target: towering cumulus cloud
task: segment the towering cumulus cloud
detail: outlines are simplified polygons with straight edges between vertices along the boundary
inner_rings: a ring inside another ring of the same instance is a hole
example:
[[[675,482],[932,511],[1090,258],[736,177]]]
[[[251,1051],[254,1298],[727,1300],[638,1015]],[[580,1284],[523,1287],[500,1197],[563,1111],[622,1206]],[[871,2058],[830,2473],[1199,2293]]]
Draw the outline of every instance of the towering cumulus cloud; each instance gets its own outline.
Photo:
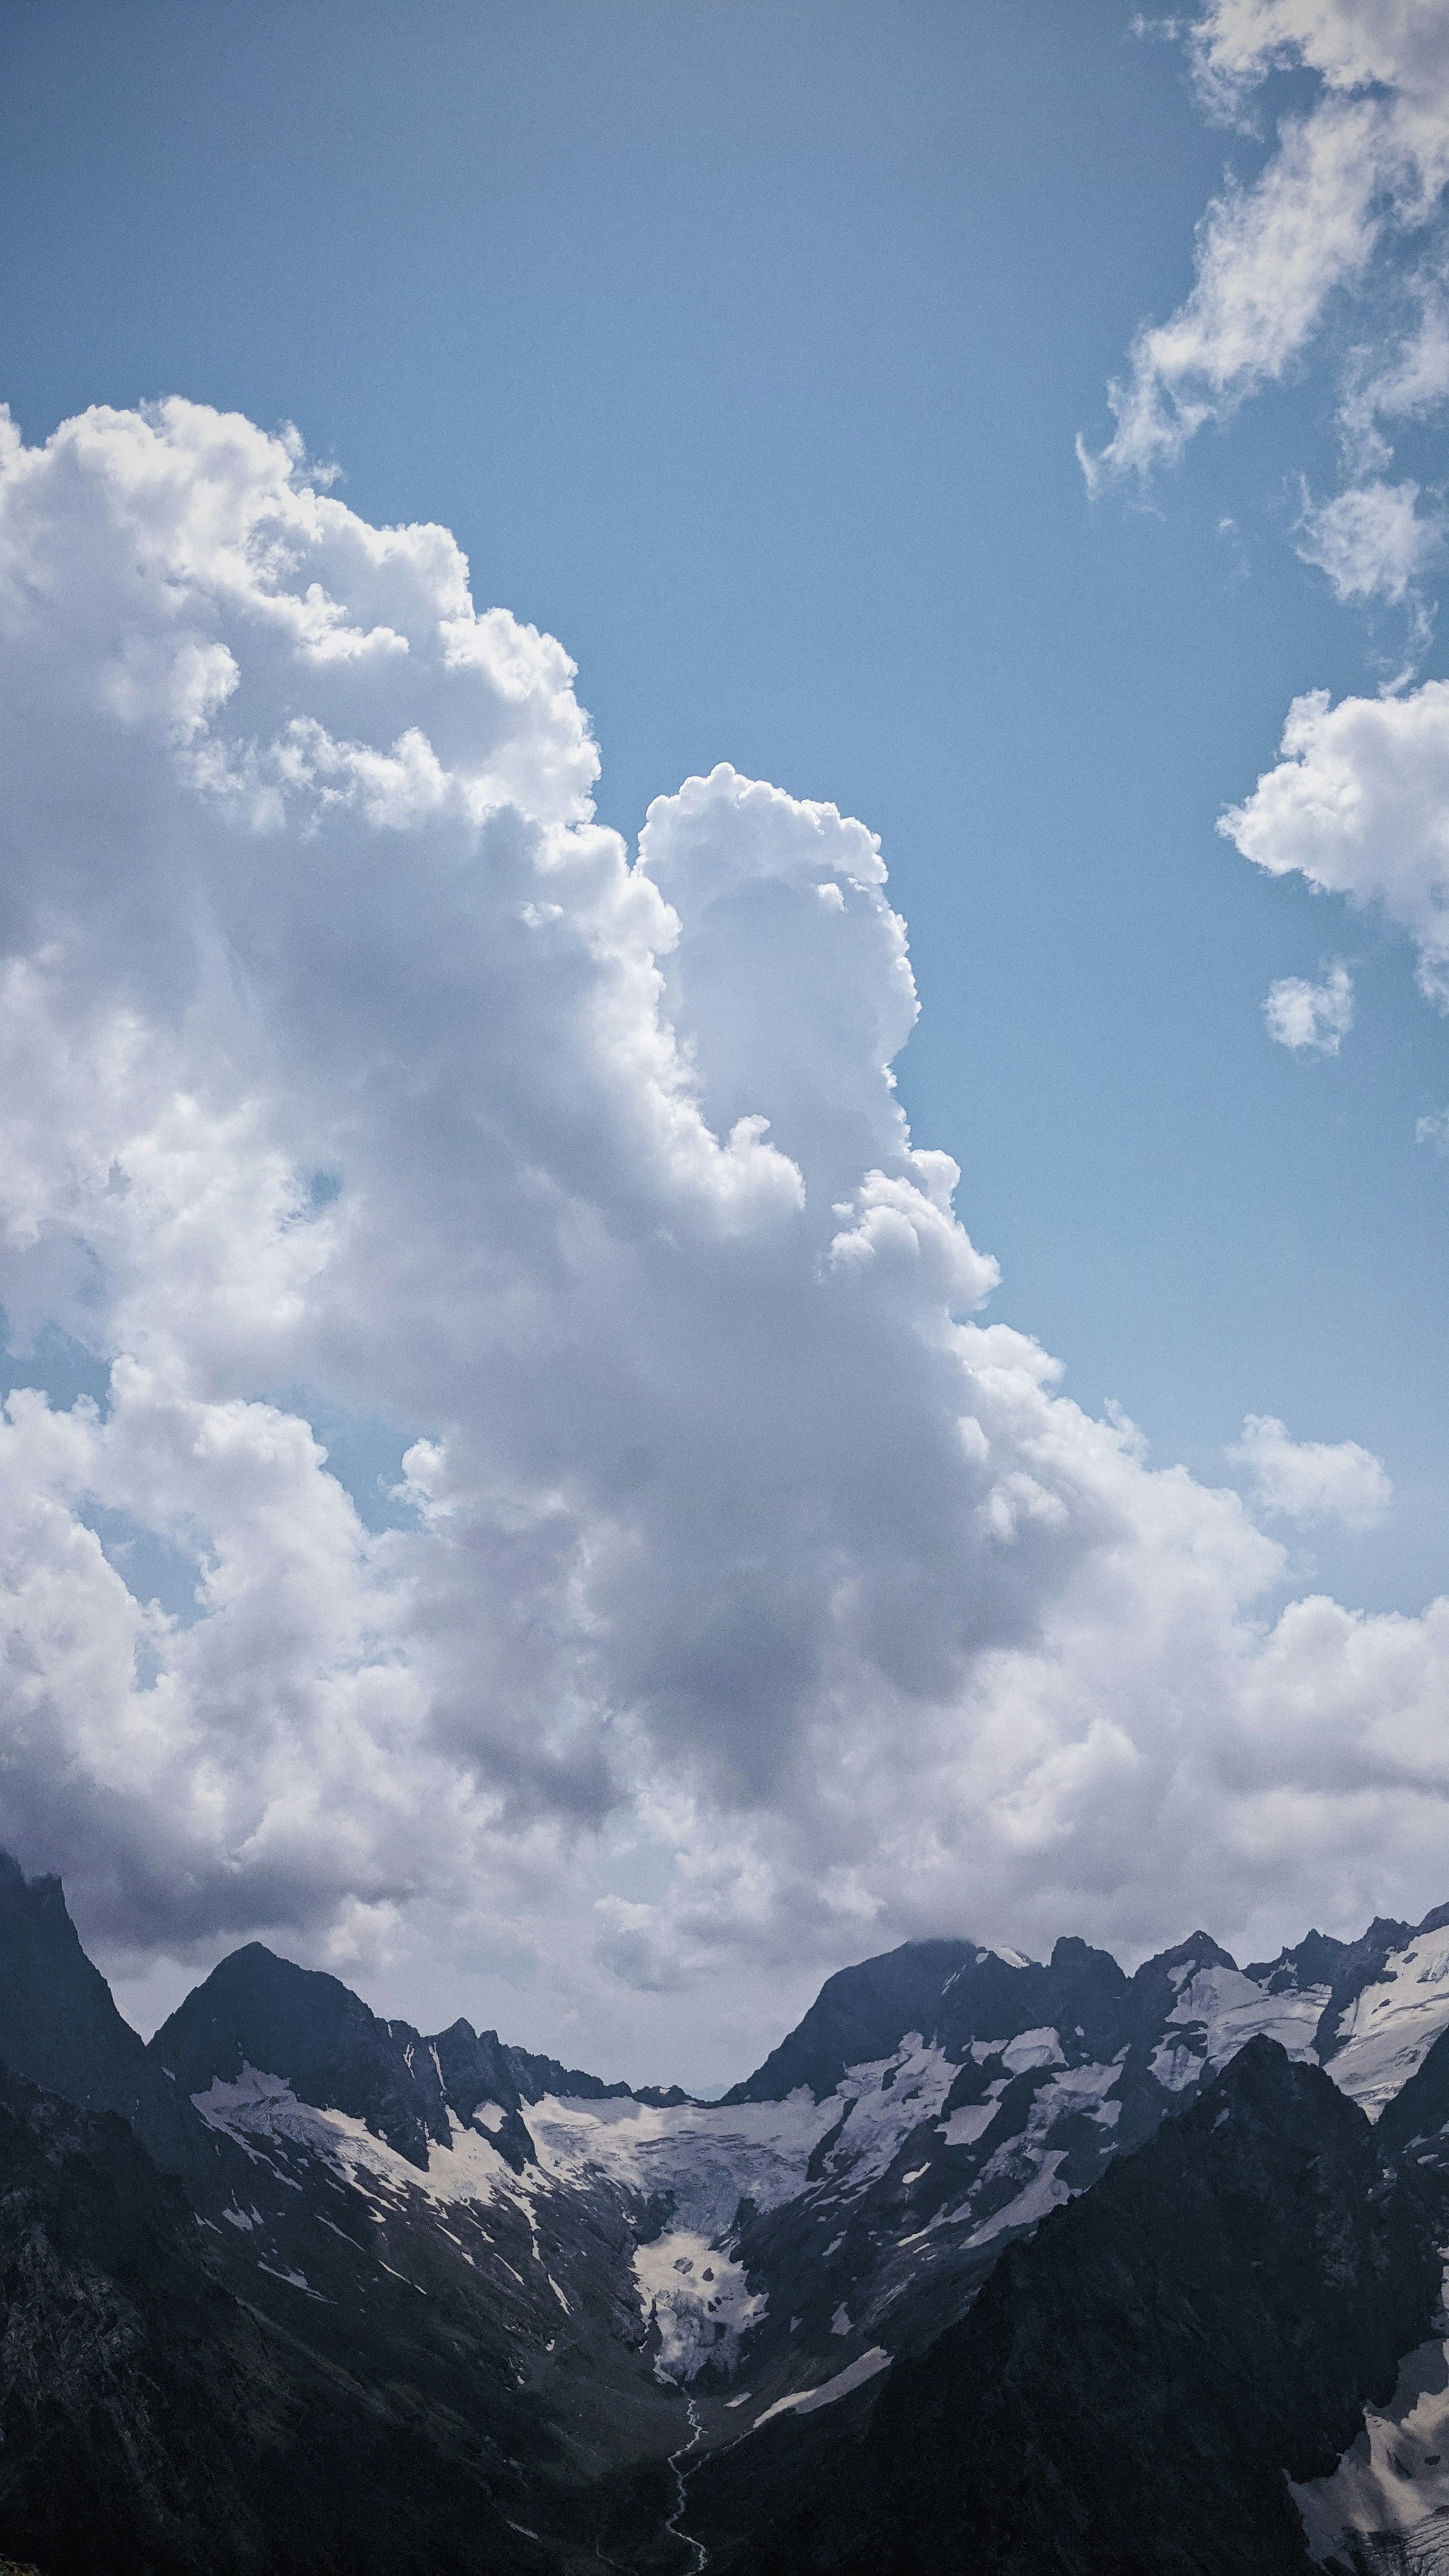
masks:
[[[959,1922],[1039,1940],[1067,1924],[1120,1938],[1441,1893],[1449,1616],[1367,1621],[1319,1600],[1255,1618],[1285,1562],[1236,1497],[1145,1466],[1131,1428],[1083,1416],[1034,1342],[978,1315],[997,1278],[954,1214],[955,1165],[912,1144],[889,1074],[917,1011],[904,935],[866,828],[721,767],[652,806],[636,857],[591,818],[596,753],[560,646],[471,600],[465,562],[442,529],[374,530],[309,477],[298,450],[238,419],[174,401],[142,414],[92,411],[32,451],[8,428],[0,455],[0,726],[3,730],[0,1282],[14,1350],[89,1353],[99,1400],[16,1391],[0,1424],[0,1825],[29,1865],[64,1866],[89,1932],[119,1959],[281,1928],[319,1955],[537,1953],[555,1984],[593,1997],[848,1955],[893,1932]],[[312,1426],[363,1417],[392,1426],[407,1453],[391,1515],[360,1515]]]

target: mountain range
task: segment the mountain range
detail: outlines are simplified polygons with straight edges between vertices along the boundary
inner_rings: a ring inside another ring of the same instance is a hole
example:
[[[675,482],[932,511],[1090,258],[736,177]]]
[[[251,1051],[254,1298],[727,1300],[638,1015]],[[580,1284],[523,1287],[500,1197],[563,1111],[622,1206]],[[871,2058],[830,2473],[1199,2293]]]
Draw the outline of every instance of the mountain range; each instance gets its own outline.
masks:
[[[1108,1953],[1064,1937],[1045,1964],[966,1940],[918,1941],[839,1973],[757,2072],[716,2103],[602,2080],[458,2023],[432,2036],[376,2015],[340,1981],[250,1944],[223,1961],[144,2045],[82,1949],[59,1885],[0,1859],[0,2551],[59,2576],[117,2563],[142,2576],[462,2576],[462,2570],[576,2576],[603,2564],[641,2576],[904,2576],[917,2568],[997,2576],[1328,2569],[1331,2576],[1449,2572],[1449,1908],[1342,1943],[1321,1934],[1246,1968],[1202,1932],[1128,1975]]]

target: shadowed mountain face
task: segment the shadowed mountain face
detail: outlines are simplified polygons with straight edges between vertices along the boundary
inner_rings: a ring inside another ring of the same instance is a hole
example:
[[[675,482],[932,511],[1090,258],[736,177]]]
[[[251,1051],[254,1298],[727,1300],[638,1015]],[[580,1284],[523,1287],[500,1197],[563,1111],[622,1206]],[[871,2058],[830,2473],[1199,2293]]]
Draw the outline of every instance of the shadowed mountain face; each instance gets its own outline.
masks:
[[[0,2059],[51,2092],[0,2136],[0,2214],[31,2208],[47,2255],[4,2275],[0,2352],[21,2356],[22,2406],[0,2424],[0,2550],[32,2551],[49,2576],[81,2563],[108,2522],[157,2576],[291,2564],[278,2499],[340,2479],[372,2507],[335,2506],[355,2576],[485,2566],[500,2524],[517,2567],[570,2576],[605,2561],[641,2576],[698,2576],[692,2529],[706,2530],[718,2569],[768,2567],[768,2531],[788,2514],[799,2564],[946,2565],[969,2527],[971,2571],[1092,2570],[1205,2516],[1200,2554],[1141,2562],[1204,2569],[1303,2564],[1303,2530],[1355,2572],[1380,2519],[1413,2520],[1420,2488],[1385,2490],[1379,2453],[1440,2462],[1394,2370],[1439,2371],[1427,2324],[1424,2228],[1449,2233],[1449,1913],[1342,1944],[1319,1935],[1245,1972],[1203,1932],[1127,1976],[1106,1953],[1063,1939],[1045,1965],[966,1942],[914,1943],[832,1978],[796,2032],[723,2103],[603,2082],[458,2023],[430,2037],[375,2015],[340,1982],[250,1945],[222,1963],[144,2049],[81,1950],[57,1886],[0,1863]],[[140,2193],[139,2172],[161,2196],[144,2237],[102,2233],[75,2274],[63,2241],[67,2204]],[[63,2133],[68,2104],[123,2113],[130,2128],[79,2130],[39,2174],[34,2121]],[[235,2557],[197,2558],[187,2499],[199,2482],[217,2500]],[[1275,2558],[1233,2555],[1272,2490]],[[65,2340],[84,2316],[126,2318],[120,2342]],[[207,2446],[217,2427],[224,2457],[264,2464],[233,2493]],[[349,2465],[354,2445],[388,2463],[385,2496]],[[1359,2430],[1363,2402],[1398,2409],[1393,2434]],[[172,2351],[148,2339],[164,2309],[187,2323]],[[306,2566],[334,2565],[312,2525]]]
[[[360,2120],[414,2165],[426,2171],[429,2140],[447,2145],[449,2133],[439,2055],[407,2026],[381,2020],[334,1976],[301,1969],[253,1942],[227,1958],[158,2031],[149,2054],[189,2099],[220,2081],[234,2085],[249,2066],[286,2076],[301,2099],[340,2110]]]
[[[549,2091],[583,2099],[683,2103],[686,2095],[649,2088],[642,2094],[501,2043],[495,2031],[477,2034],[463,2018],[428,2040],[406,2022],[382,2020],[334,1976],[294,1966],[254,1942],[225,1959],[155,2034],[146,2054],[189,2100],[240,2082],[250,2068],[283,2077],[301,2101],[352,2116],[425,2174],[431,2145],[451,2148],[451,2120],[467,2125],[483,2106],[503,2114],[486,2124],[493,2147],[516,2169],[536,2159],[533,2140],[519,2112]]]
[[[1364,2403],[1392,2393],[1400,2354],[1420,2341],[1437,2304],[1441,2266],[1427,2207],[1415,2190],[1386,2188],[1369,2122],[1316,2068],[1292,2065],[1276,2044],[1256,2038],[1189,2112],[1003,2258],[965,2320],[892,2374],[862,2441],[831,2463],[781,2463],[796,2504],[753,2537],[727,2528],[750,2513],[751,2494],[723,2462],[696,2484],[693,2526],[714,2542],[720,2566],[759,2576],[903,2576],[922,2567],[999,2569],[1001,2576],[1145,2576],[1277,2576],[1311,2562],[1284,2476],[1325,2476],[1358,2432]]]
[[[0,2060],[87,2110],[114,2110],[127,2119],[163,2171],[188,2174],[196,2160],[215,2165],[219,2150],[116,2009],[107,1983],[83,1952],[57,1877],[28,1882],[9,1854],[0,1854]]]
[[[946,2046],[988,2036],[1010,2039],[1026,2027],[1067,2025],[1092,2053],[1108,2057],[1127,2039],[1131,2025],[1129,1981],[1114,1958],[1072,1938],[1058,1942],[1049,1967],[959,1940],[915,1942],[831,1977],[795,2031],[767,2059],[756,2073],[723,2097],[731,2103],[782,2099],[803,2084],[818,2098],[833,2092],[850,2067],[890,2056],[904,2032],[914,2029]]]
[[[235,2298],[206,2268],[192,2212],[116,2114],[89,2115],[0,2070],[0,2259],[4,2320],[0,2355],[0,2521],[6,2548],[56,2576],[91,2576],[110,2566],[163,2576],[345,2576],[417,2565],[417,2487],[426,2476],[427,2564],[441,2571],[512,2571],[546,2563],[509,2525],[505,2507],[523,2493],[524,2478],[500,2460],[495,2445],[461,2422],[418,2421],[409,2405],[378,2403]]]

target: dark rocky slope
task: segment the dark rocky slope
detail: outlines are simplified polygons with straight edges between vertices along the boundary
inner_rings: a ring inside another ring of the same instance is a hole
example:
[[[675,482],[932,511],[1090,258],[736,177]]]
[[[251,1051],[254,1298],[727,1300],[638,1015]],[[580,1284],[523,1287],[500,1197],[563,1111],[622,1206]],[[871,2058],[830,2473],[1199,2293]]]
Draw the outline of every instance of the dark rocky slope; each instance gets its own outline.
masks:
[[[81,1950],[58,1887],[0,1862],[0,2059],[93,2116],[11,2096],[1,2134],[0,2543],[72,2576],[111,2533],[153,2574],[443,2576],[454,2567],[695,2576],[694,2528],[709,2537],[713,2576],[971,2570],[971,2576],[1301,2569],[1304,2551],[1284,2479],[1323,2473],[1426,2326],[1449,2204],[1449,1938],[1440,1915],[1347,1945],[1317,1936],[1246,1972],[1203,1932],[1128,1975],[1106,1953],[1063,1939],[1046,1965],[966,1942],[911,1943],[831,1979],[797,2031],[722,2104],[608,2084],[457,2022],[433,2037],[375,2015],[340,1982],[250,1945],[221,1964],[144,2049]],[[693,2468],[682,2516],[672,2453]]]
[[[159,2166],[203,2187],[227,2162],[226,2144],[212,2137],[118,2011],[105,1980],[87,1957],[68,1913],[60,1879],[46,1876],[29,1882],[11,1856],[0,1851],[0,2061],[87,2110],[117,2112],[128,2120]]]
[[[890,2375],[863,2436],[837,2420],[812,2447],[798,2427],[782,2433],[773,2463],[762,2435],[704,2470],[691,2487],[690,2527],[711,2543],[720,2576],[908,2576],[1286,2576],[1309,2561],[1284,2478],[1326,2475],[1359,2428],[1363,2403],[1390,2395],[1399,2355],[1423,2338],[1437,2303],[1441,2269],[1426,2205],[1413,2183],[1386,2180],[1368,2121],[1316,2068],[1291,2064],[1279,2046],[1256,2038],[1197,2104],[1001,2260],[966,2319]]]
[[[40,2235],[52,2252],[63,2239],[68,2200],[86,2204],[88,2160],[148,2215],[149,2235],[103,2230],[83,2277],[48,2256],[17,2282],[13,2329],[35,2352],[35,2405],[5,2430],[0,2450],[0,2549],[33,2550],[49,2576],[101,2565],[95,2535],[111,2525],[159,2576],[303,2567],[322,2576],[436,2576],[441,2569],[592,2563],[599,2530],[660,2527],[673,2489],[664,2461],[682,2435],[683,2399],[655,2381],[632,2273],[634,2237],[617,2194],[581,2189],[569,2199],[566,2236],[535,2215],[530,2197],[479,2185],[485,2205],[425,2189],[428,2149],[450,2166],[485,2134],[495,2176],[531,2174],[533,2153],[507,2051],[461,2024],[434,2044],[376,2017],[335,1978],[294,1968],[253,1944],[208,1979],[148,2051],[125,2023],[80,1947],[56,1881],[26,1882],[12,1864],[0,1880],[0,2025],[13,2074],[47,2078],[68,2104],[114,2106],[128,2117],[75,2134],[41,2204]],[[201,2118],[188,2096],[237,2080],[249,2064],[289,2079],[291,2112],[272,2128],[230,2135]],[[0,2132],[0,2201],[18,2210],[37,2186],[23,2134]],[[308,2101],[344,2113],[380,2142],[382,2164],[347,2164]],[[99,2396],[95,2369],[121,2302],[123,2371]],[[185,2520],[190,2495],[211,2535],[204,2549]],[[484,2549],[491,2517],[506,2539],[497,2562]],[[163,2182],[152,2147],[185,2189]],[[53,2422],[55,2392],[77,2390]],[[217,2460],[241,2463],[230,2487]],[[619,2489],[620,2460],[640,2464]]]
[[[273,2327],[214,2280],[198,2252],[196,2224],[176,2183],[162,2176],[126,2122],[112,2113],[90,2115],[0,2069],[0,2535],[6,2548],[57,2576],[90,2576],[114,2566],[133,2576],[387,2576],[405,2568],[476,2576],[548,2563],[509,2523],[508,2507],[523,2483],[469,2424],[364,2390]]]

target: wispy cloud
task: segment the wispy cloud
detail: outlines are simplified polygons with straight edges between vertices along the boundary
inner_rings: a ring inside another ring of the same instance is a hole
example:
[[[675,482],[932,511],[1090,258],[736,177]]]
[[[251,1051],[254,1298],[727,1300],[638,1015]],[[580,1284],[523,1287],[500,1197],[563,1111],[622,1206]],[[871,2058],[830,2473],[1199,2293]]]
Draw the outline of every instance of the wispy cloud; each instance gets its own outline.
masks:
[[[1129,475],[1140,482],[1176,460],[1203,425],[1226,419],[1243,401],[1283,375],[1315,336],[1333,290],[1363,278],[1374,255],[1382,219],[1376,212],[1389,136],[1384,111],[1374,102],[1333,101],[1310,119],[1285,124],[1274,159],[1253,188],[1232,187],[1210,206],[1199,228],[1195,284],[1184,305],[1165,323],[1143,327],[1133,343],[1128,376],[1108,389],[1118,428],[1096,455],[1079,440],[1079,452],[1090,490]]]
[[[1077,451],[1093,494],[1115,481],[1145,487],[1159,470],[1176,463],[1202,427],[1228,420],[1245,401],[1290,377],[1336,314],[1357,334],[1341,367],[1339,415],[1344,481],[1338,493],[1305,504],[1299,552],[1326,572],[1340,598],[1410,604],[1420,640],[1427,628],[1416,584],[1441,542],[1440,518],[1411,480],[1389,481],[1393,452],[1384,424],[1425,416],[1449,397],[1449,354],[1443,290],[1443,191],[1449,176],[1449,13],[1432,0],[1212,0],[1185,32],[1203,106],[1223,123],[1248,127],[1269,77],[1287,68],[1315,76],[1318,94],[1308,110],[1283,116],[1267,161],[1250,185],[1230,177],[1199,222],[1193,286],[1169,320],[1143,325],[1132,343],[1127,374],[1108,388],[1117,428],[1097,452],[1079,438]],[[1419,266],[1405,274],[1402,259],[1419,246]]]
[[[1444,519],[1437,505],[1420,512],[1421,487],[1410,479],[1394,485],[1375,480],[1345,489],[1323,504],[1313,504],[1306,495],[1297,548],[1301,558],[1323,569],[1340,601],[1364,600],[1379,597],[1394,605],[1403,603],[1444,544]]]

